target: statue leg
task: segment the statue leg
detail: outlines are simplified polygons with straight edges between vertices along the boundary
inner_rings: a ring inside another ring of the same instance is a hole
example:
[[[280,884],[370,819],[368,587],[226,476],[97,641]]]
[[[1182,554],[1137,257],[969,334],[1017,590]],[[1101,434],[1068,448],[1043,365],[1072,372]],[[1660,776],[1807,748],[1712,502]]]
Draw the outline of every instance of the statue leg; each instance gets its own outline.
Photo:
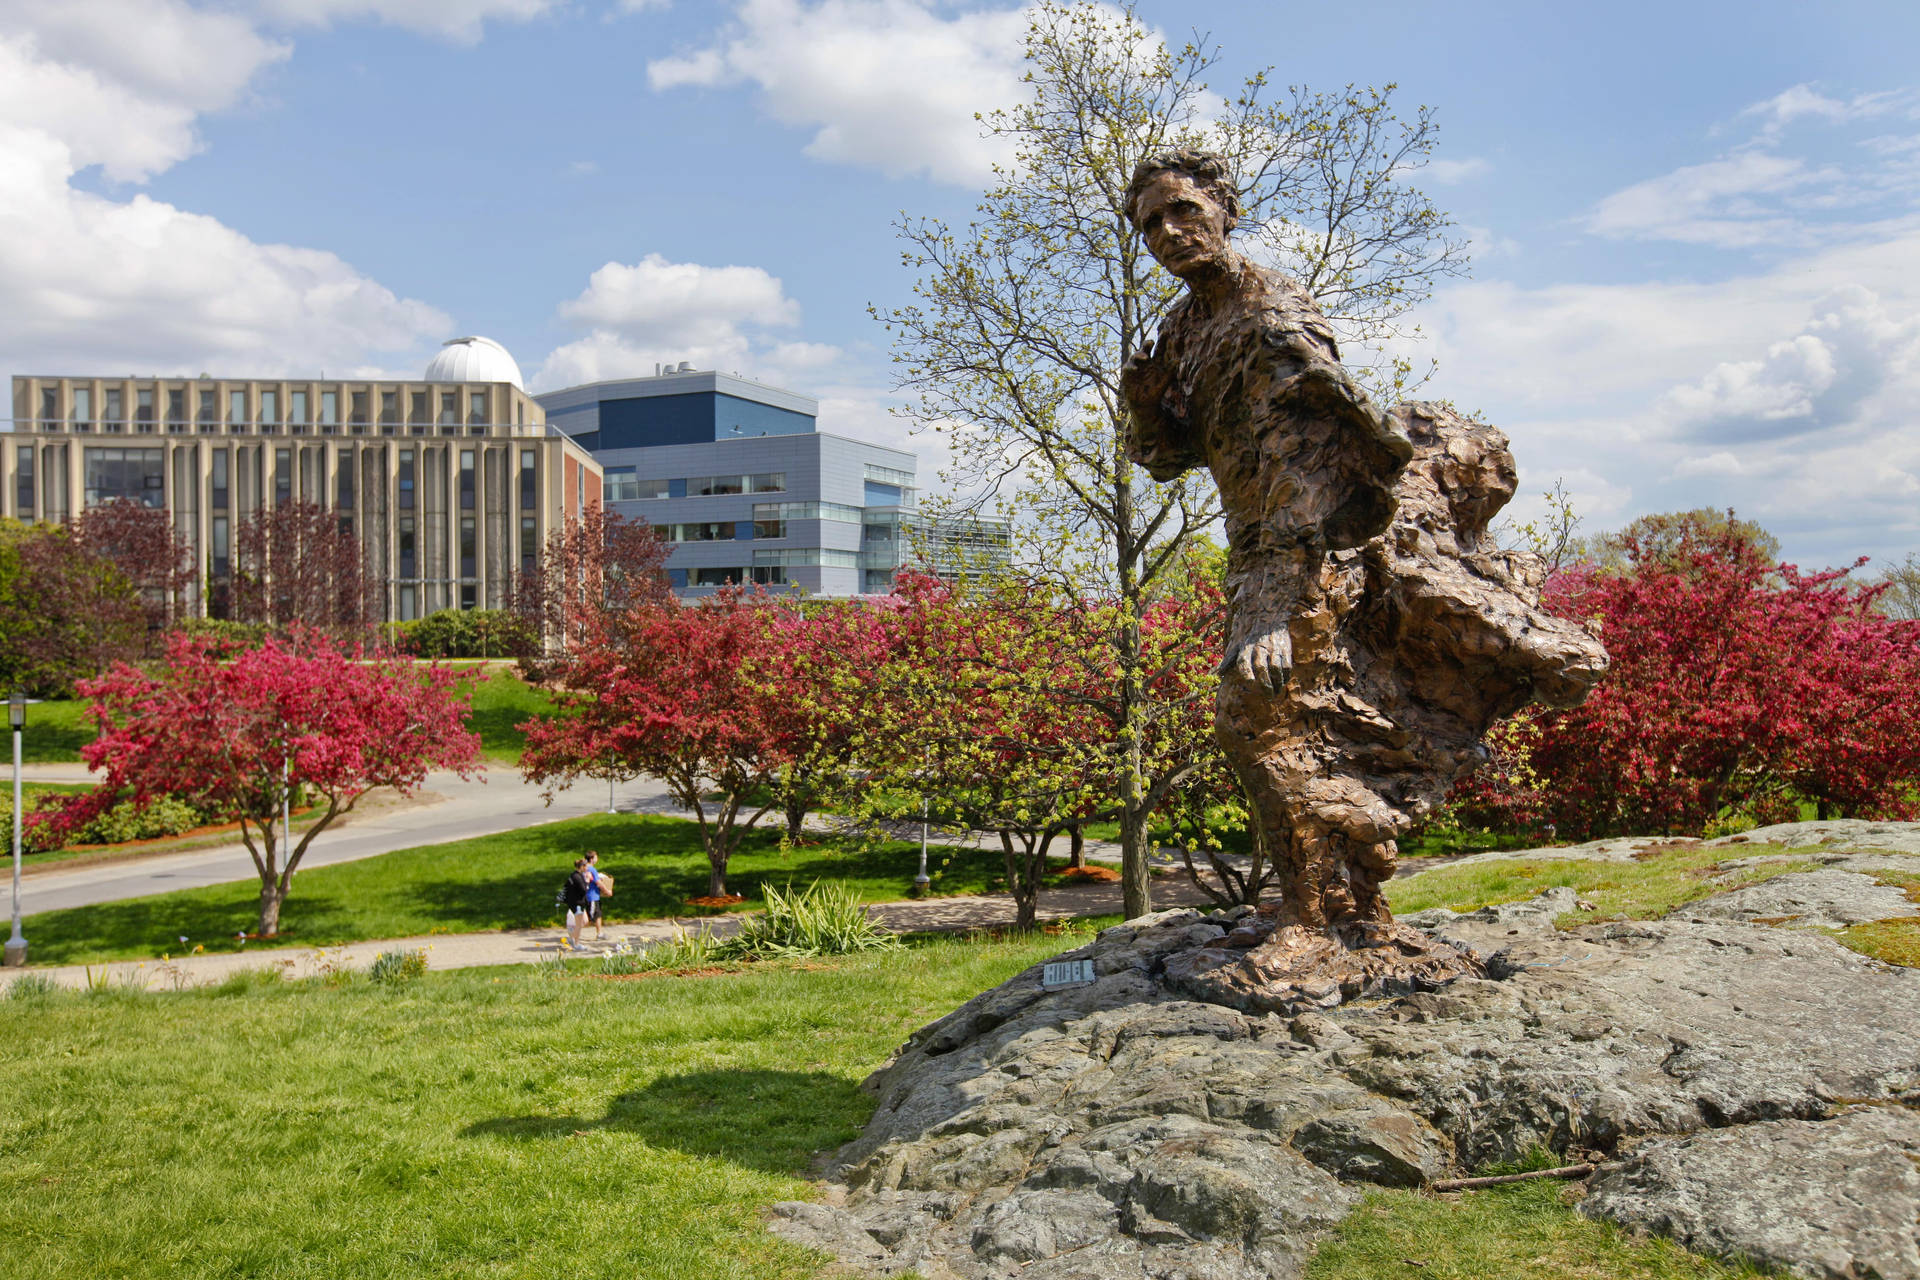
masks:
[[[1372,844],[1349,844],[1348,870],[1354,908],[1354,917],[1360,921],[1384,924],[1392,922],[1392,915],[1380,887],[1393,877],[1397,861],[1397,844],[1394,839]]]

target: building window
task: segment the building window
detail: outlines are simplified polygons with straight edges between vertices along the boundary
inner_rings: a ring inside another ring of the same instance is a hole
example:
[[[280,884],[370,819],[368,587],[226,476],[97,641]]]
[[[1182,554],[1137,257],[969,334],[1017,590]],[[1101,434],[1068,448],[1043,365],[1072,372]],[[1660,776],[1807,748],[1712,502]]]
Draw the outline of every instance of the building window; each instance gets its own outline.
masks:
[[[734,522],[705,522],[680,524],[675,526],[676,536],[671,540],[683,542],[713,541],[732,540],[734,536]]]
[[[84,502],[88,507],[123,498],[156,508],[164,507],[163,450],[157,449],[88,448],[85,452]]]
[[[586,505],[586,471],[584,466],[578,466],[576,470],[576,497],[575,510],[576,514],[584,514]]]
[[[475,451],[470,449],[460,451],[459,500],[459,509],[466,511],[474,510],[476,498]]]
[[[320,423],[324,426],[336,426],[339,421],[339,399],[337,391],[325,391],[320,394]]]
[[[394,391],[382,391],[381,396],[380,423],[384,425],[397,425],[399,421],[399,393]]]
[[[899,487],[911,487],[914,483],[914,472],[869,463],[864,465],[864,479]]]
[[[35,446],[28,444],[16,445],[16,513],[23,518],[31,518],[35,503]]]
[[[355,504],[355,451],[351,449],[344,449],[336,457],[336,507],[343,511],[351,511]]]
[[[520,507],[524,510],[532,510],[537,508],[536,451],[532,449],[521,449],[520,454]]]
[[[416,525],[414,517],[402,517],[398,520],[399,568],[398,576],[404,579],[412,579],[417,577]]]
[[[275,449],[275,506],[285,506],[291,503],[293,494],[293,469],[292,450],[288,448]]]
[[[744,477],[738,475],[726,476],[692,477],[687,480],[687,496],[717,496],[741,494],[745,492]]]
[[[536,571],[538,559],[537,530],[536,517],[524,516],[520,523],[520,568],[523,573],[531,574]]]
[[[125,421],[124,412],[124,394],[121,388],[110,388],[105,391],[103,422],[111,430],[120,430]]]
[[[281,422],[280,408],[277,391],[264,391],[260,392],[260,404],[259,417],[261,433],[266,434],[277,433]]]
[[[415,505],[415,470],[414,466],[415,454],[412,449],[399,451],[398,474],[398,488],[399,508],[403,510],[413,510]]]
[[[784,473],[762,473],[747,477],[748,481],[748,491],[752,493],[785,492],[786,488],[786,477]]]
[[[638,499],[658,499],[668,497],[670,481],[664,478],[637,479],[633,485],[633,498]]]
[[[155,388],[137,388],[136,395],[136,418],[140,431],[150,433],[154,430],[155,414]]]
[[[92,424],[92,407],[91,388],[77,387],[72,390],[72,402],[71,421],[77,428],[85,429]]]
[[[472,517],[461,517],[459,528],[459,576],[464,579],[470,579],[476,576],[476,520]]]
[[[469,584],[463,584],[460,589],[460,603],[459,607],[463,610],[474,610],[477,605],[477,589],[475,585]]]
[[[418,616],[417,607],[417,596],[416,589],[411,586],[401,586],[398,593],[399,613],[400,620],[405,621],[413,620]]]
[[[363,426],[369,423],[370,407],[370,393],[365,390],[355,390],[350,392],[349,417],[350,424]]]
[[[200,433],[211,433],[216,430],[219,419],[218,392],[213,389],[203,389],[198,392],[197,422]]]
[[[230,519],[225,516],[214,516],[211,521],[211,545],[212,574],[217,578],[227,577],[230,570]]]
[[[187,423],[186,391],[182,388],[168,389],[167,423],[169,431],[184,431]]]
[[[787,536],[786,523],[782,520],[764,520],[756,519],[753,523],[753,536],[754,540],[771,539],[782,539]]]
[[[217,510],[227,509],[230,505],[230,495],[229,452],[224,447],[212,450],[210,461],[210,473],[211,507]]]
[[[243,424],[248,421],[247,406],[247,393],[243,390],[230,390],[228,394],[228,405],[227,420],[229,424]]]
[[[309,392],[302,390],[289,392],[289,403],[288,420],[297,426],[311,422],[309,411]]]
[[[636,467],[613,467],[606,470],[604,474],[605,496],[608,502],[626,501],[638,499],[638,483],[635,477]]]
[[[441,425],[458,425],[459,420],[458,405],[458,393],[446,392],[441,394],[439,420]]]
[[[430,415],[430,393],[423,391],[417,391],[410,394],[410,409],[409,420],[411,424],[424,425],[429,423]]]
[[[56,427],[60,422],[58,388],[41,388],[41,412],[40,417],[43,427]]]
[[[786,570],[784,566],[754,566],[751,571],[753,582],[757,584],[770,585],[784,585],[787,581]]]
[[[695,568],[688,571],[689,578],[688,585],[696,587],[709,586],[723,586],[742,580],[745,575],[740,568]]]
[[[470,395],[469,408],[469,425],[486,425],[488,421],[488,396],[484,393],[474,393]]]

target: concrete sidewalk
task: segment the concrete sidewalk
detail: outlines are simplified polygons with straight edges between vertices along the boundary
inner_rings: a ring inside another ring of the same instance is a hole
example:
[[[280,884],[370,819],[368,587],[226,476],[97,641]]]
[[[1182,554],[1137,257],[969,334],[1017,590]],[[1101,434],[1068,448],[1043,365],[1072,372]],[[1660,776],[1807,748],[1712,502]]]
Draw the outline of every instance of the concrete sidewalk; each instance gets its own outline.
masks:
[[[327,948],[269,948],[246,952],[184,956],[163,960],[0,970],[0,990],[23,976],[40,977],[67,988],[107,986],[168,991],[217,984],[245,970],[277,969],[287,978],[303,978],[367,967],[382,951],[424,949],[431,969],[450,969],[533,963],[568,954],[598,957],[624,943],[639,948],[707,928],[722,937],[740,928],[740,914],[714,917],[659,919],[608,926],[603,939],[593,940],[590,932],[578,951],[568,951],[563,928],[430,935],[360,942]],[[1011,927],[1016,916],[1013,900],[1004,894],[906,900],[869,906],[870,917],[894,932],[960,932]],[[1118,883],[1093,883],[1042,891],[1038,916],[1045,921],[1120,912],[1121,900]],[[1155,908],[1210,904],[1184,875],[1156,877],[1152,894]]]

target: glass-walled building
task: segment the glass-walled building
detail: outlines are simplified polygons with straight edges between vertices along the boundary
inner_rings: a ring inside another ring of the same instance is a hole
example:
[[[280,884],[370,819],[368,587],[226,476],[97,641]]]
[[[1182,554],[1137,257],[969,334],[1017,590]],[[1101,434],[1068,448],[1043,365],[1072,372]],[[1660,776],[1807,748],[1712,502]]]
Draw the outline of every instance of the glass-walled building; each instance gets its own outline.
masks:
[[[616,513],[648,520],[672,547],[667,568],[678,593],[692,598],[729,583],[792,587],[829,597],[886,592],[901,565],[916,562],[915,548],[982,546],[988,559],[1006,560],[1006,529],[992,522],[923,521],[917,514],[914,454],[818,430],[817,400],[719,371],[695,371],[683,364],[648,377],[589,384],[537,396],[551,424],[591,451],[604,471],[607,503]],[[933,567],[957,567],[957,556],[945,553]]]
[[[386,617],[401,621],[446,608],[503,607],[514,575],[536,559],[549,531],[601,498],[601,470],[587,451],[548,426],[539,402],[525,393],[510,355],[483,338],[450,342],[421,381],[128,378],[15,376],[11,432],[0,437],[0,513],[25,520],[67,521],[87,507],[122,497],[168,511],[202,567],[195,607],[203,611],[230,575],[237,526],[264,505],[304,501],[330,508],[363,540],[372,575],[385,584]]]

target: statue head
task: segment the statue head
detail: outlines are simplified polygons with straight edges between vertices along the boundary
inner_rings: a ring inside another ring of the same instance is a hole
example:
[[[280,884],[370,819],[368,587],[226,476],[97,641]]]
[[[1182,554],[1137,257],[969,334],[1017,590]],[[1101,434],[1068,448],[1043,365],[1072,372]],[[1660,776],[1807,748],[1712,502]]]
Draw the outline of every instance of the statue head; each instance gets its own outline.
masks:
[[[1170,271],[1184,279],[1219,268],[1232,256],[1226,237],[1237,224],[1242,209],[1224,159],[1210,153],[1184,147],[1155,152],[1138,163],[1126,192],[1124,211],[1144,236],[1153,255]]]

